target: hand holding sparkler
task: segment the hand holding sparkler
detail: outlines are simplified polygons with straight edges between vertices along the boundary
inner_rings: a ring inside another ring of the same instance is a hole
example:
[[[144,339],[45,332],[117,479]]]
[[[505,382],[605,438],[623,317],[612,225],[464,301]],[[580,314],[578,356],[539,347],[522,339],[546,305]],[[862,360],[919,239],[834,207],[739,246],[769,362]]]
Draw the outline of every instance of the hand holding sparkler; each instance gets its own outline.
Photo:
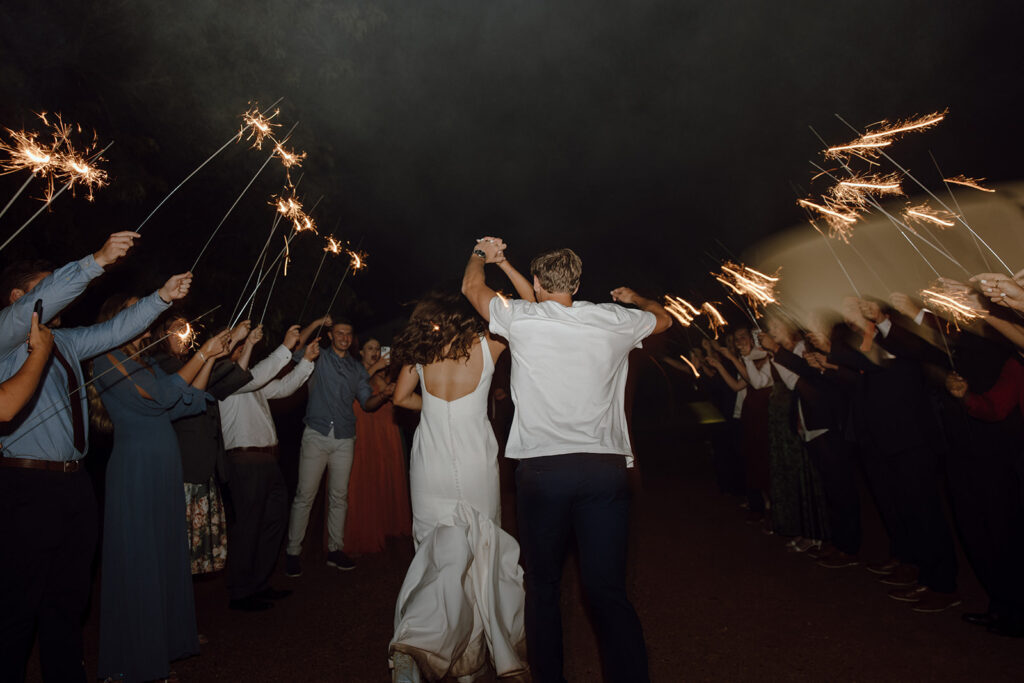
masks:
[[[127,252],[133,247],[134,239],[140,237],[139,233],[132,231],[119,231],[111,234],[100,250],[93,254],[94,259],[101,268],[105,268],[127,254]]]
[[[247,338],[250,334],[252,327],[250,320],[242,320],[234,328],[230,330],[230,340],[232,347],[236,345]]]
[[[28,350],[30,355],[41,354],[48,357],[53,347],[53,339],[52,332],[45,326],[40,323],[38,313],[33,312],[31,320],[31,324],[28,342]]]
[[[231,330],[226,329],[206,341],[200,348],[197,354],[204,363],[210,361],[226,356],[229,352],[231,347]]]
[[[969,279],[978,284],[981,290],[992,302],[1018,310],[1024,310],[1024,290],[1019,279],[1020,273],[1012,278],[1006,275],[997,273],[981,273]]]
[[[761,347],[763,349],[769,353],[773,354],[779,350],[780,345],[776,339],[768,332],[758,335],[758,340]]]
[[[306,345],[303,357],[306,360],[312,362],[316,360],[320,354],[321,351],[318,340],[313,340]]]
[[[961,399],[968,393],[969,386],[966,380],[956,372],[949,372],[946,377],[945,383],[946,387],[950,394],[956,398]]]
[[[886,317],[881,308],[876,302],[859,298],[858,302],[861,315],[867,320],[873,323],[878,324],[884,321]]]
[[[805,334],[808,340],[814,348],[827,355],[831,350],[831,341],[829,336],[820,332],[809,331]],[[805,353],[805,358],[808,356]]]
[[[252,347],[259,343],[262,339],[264,335],[263,327],[262,325],[258,325],[249,331],[245,339],[245,345]]]
[[[628,304],[630,305],[635,304],[637,299],[639,298],[635,291],[627,287],[618,287],[610,292],[613,300],[619,303]]]
[[[289,350],[294,350],[301,342],[301,331],[299,325],[292,325],[286,332],[282,345]]]
[[[860,331],[867,330],[870,324],[869,321],[865,318],[860,309],[860,299],[855,297],[844,297],[840,308],[840,312],[845,322]]]
[[[173,275],[157,292],[159,296],[166,304],[184,298],[188,293],[193,277],[191,272]]]
[[[916,319],[922,310],[907,294],[899,292],[894,292],[890,294],[890,302],[896,310],[905,316],[911,319]]]

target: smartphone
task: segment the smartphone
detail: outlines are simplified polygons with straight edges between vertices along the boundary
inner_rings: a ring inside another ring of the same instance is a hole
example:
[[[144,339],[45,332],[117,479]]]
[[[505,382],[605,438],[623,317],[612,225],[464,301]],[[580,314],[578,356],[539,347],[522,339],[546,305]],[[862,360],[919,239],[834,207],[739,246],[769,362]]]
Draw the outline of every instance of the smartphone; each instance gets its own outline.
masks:
[[[380,350],[381,352],[381,356],[386,358],[390,356],[391,351],[391,347],[389,346],[382,346]]]
[[[37,315],[39,324],[43,324],[44,321],[43,316],[43,302],[41,298],[35,301],[34,307],[34,311]]]

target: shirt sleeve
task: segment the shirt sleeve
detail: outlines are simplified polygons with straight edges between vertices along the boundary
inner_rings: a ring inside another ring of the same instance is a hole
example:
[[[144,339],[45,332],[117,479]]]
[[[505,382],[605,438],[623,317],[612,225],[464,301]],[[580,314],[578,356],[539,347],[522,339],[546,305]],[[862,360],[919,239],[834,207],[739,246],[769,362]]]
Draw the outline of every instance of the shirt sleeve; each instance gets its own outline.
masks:
[[[43,316],[42,322],[47,322],[56,316],[82,293],[91,280],[103,273],[103,269],[97,264],[93,256],[89,255],[79,260],[66,264],[42,280],[28,293],[13,304],[0,311],[0,357],[26,341],[29,334],[32,313],[37,300],[42,300]]]
[[[147,328],[170,304],[164,301],[154,292],[118,314],[109,321],[90,326],[66,330],[65,337],[73,348],[76,356],[80,360],[86,360],[127,342],[142,334]]]
[[[767,387],[773,384],[771,373],[771,361],[765,362],[759,370],[755,362],[747,357],[743,358],[749,379],[749,382],[752,388],[759,389]]]
[[[507,339],[509,335],[509,329],[516,310],[521,304],[521,300],[503,300],[501,297],[493,296],[489,303],[489,313],[490,317],[489,328],[491,333],[498,335]]]
[[[357,374],[355,393],[356,398],[359,402],[360,406],[365,410],[367,401],[373,396],[373,391],[369,381],[370,378],[368,372],[359,362],[356,370]]]
[[[633,316],[634,327],[633,330],[634,335],[633,344],[634,348],[641,348],[643,340],[653,332],[657,323],[657,319],[655,315],[647,311],[632,309],[624,309]]]
[[[287,364],[292,358],[292,354],[284,345],[280,345],[268,356],[251,369],[252,380],[234,393],[246,393],[258,390],[272,380]]]
[[[268,399],[275,399],[288,397],[292,394],[309,378],[314,368],[314,362],[303,359],[286,375],[282,378],[273,380],[268,383],[263,387],[262,392],[263,396]]]

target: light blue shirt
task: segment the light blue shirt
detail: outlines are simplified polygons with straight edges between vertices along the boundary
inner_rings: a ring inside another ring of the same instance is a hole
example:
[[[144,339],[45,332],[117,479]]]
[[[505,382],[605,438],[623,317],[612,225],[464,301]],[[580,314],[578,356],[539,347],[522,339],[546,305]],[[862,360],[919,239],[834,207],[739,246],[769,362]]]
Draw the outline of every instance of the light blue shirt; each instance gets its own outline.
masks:
[[[36,394],[14,420],[0,426],[0,439],[4,456],[65,462],[81,459],[88,450],[87,441],[84,452],[77,452],[74,447],[70,400],[79,400],[88,440],[88,413],[85,389],[71,398],[67,374],[61,364],[51,356]],[[0,379],[8,379],[20,369],[28,354],[26,341],[35,299],[43,298],[44,317],[51,318],[77,297],[91,278],[103,272],[91,256],[63,267],[41,282],[31,292],[0,313],[0,373]],[[154,292],[108,321],[87,327],[53,330],[54,343],[68,361],[81,388],[86,383],[79,363],[118,346],[140,335],[169,305]]]
[[[369,382],[369,376],[362,363],[350,354],[341,357],[329,347],[321,351],[316,361],[313,373],[309,383],[309,396],[304,424],[325,436],[333,430],[333,437],[339,439],[356,437],[356,420],[352,405],[356,399],[364,409],[373,392]],[[300,349],[292,356],[296,361],[301,360],[304,350]]]

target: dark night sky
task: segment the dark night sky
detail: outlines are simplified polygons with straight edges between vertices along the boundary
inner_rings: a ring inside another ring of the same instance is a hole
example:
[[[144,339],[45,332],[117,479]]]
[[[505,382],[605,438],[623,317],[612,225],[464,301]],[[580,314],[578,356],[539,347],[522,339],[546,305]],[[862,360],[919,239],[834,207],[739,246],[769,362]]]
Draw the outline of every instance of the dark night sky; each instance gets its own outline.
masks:
[[[540,249],[569,245],[585,259],[582,297],[601,301],[613,286],[628,283],[648,294],[712,290],[705,251],[722,257],[801,219],[790,184],[807,184],[809,159],[819,150],[808,124],[838,143],[851,136],[832,116],[837,111],[858,125],[950,107],[951,118],[923,141],[952,170],[997,181],[1018,178],[1022,61],[1019,43],[1021,2],[692,2],[688,0],[566,1],[461,0],[448,2],[314,0],[153,2],[4,0],[0,13],[0,125],[34,126],[31,111],[58,111],[117,142],[108,154],[112,182],[92,203],[64,196],[2,255],[2,260],[44,252],[60,262],[97,247],[108,230],[134,227],[166,192],[232,134],[250,99],[266,104],[283,96],[281,121],[300,122],[292,143],[309,154],[300,189],[308,205],[325,195],[315,214],[321,225],[369,251],[369,270],[353,279],[344,300],[361,323],[373,324],[399,312],[396,305],[435,285],[455,285],[475,236],[499,233],[510,245],[510,257],[522,267]],[[241,144],[229,148],[178,194],[147,227],[133,260],[99,288],[154,286],[167,273],[188,268],[210,231],[266,156]],[[230,309],[271,223],[267,199],[281,188],[284,173],[273,162],[243,199],[197,270],[196,306],[222,295]],[[278,287],[273,308],[300,307],[320,254],[319,240],[296,241],[292,273]],[[9,234],[38,203],[24,197],[1,222],[0,237]],[[323,305],[342,266],[329,262],[317,297]],[[0,197],[12,195],[23,177],[0,177]]]

